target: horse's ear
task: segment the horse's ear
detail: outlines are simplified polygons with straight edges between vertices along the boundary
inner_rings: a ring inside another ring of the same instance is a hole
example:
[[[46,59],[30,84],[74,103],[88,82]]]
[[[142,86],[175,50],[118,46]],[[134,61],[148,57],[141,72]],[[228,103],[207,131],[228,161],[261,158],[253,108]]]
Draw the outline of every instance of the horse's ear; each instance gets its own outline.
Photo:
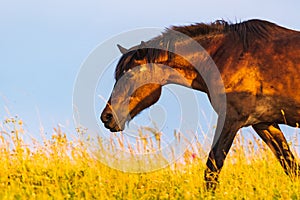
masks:
[[[141,42],[140,47],[144,48],[145,46],[146,48],[146,42],[142,41]]]
[[[117,45],[117,46],[122,54],[125,54],[129,51],[127,49],[118,44]]]
[[[146,43],[143,41],[141,41],[141,43],[138,47],[136,54],[136,59],[139,60],[143,60],[146,55],[146,48],[145,50],[146,46]]]

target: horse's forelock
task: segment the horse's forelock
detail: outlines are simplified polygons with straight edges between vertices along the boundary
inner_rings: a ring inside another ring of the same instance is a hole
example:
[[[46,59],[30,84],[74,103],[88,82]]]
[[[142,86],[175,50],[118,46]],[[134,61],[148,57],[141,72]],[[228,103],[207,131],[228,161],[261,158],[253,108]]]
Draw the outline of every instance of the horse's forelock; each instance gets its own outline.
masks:
[[[123,74],[127,71],[133,67],[131,63],[135,52],[137,51],[135,50],[131,50],[133,51],[130,51],[125,54],[123,54],[119,61],[115,70],[115,78],[116,80],[120,79]]]
[[[168,51],[159,49],[151,48],[140,48],[142,49],[137,48],[137,49],[130,51],[129,52],[124,54],[120,59],[117,65],[115,72],[115,78],[116,80],[120,79],[123,74],[134,67],[135,67],[134,62],[133,64],[134,59],[137,59],[137,55],[138,51],[144,51],[145,57],[145,61],[146,59],[147,63],[155,63],[167,61],[168,57]]]

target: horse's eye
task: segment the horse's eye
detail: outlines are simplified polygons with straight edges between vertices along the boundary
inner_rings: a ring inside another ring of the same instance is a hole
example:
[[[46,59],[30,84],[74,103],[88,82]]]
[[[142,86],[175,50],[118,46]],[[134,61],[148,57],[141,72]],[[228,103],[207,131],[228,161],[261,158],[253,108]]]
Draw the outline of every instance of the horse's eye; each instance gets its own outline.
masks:
[[[128,71],[124,73],[124,78],[129,79],[133,77],[134,75],[131,70],[128,70]]]

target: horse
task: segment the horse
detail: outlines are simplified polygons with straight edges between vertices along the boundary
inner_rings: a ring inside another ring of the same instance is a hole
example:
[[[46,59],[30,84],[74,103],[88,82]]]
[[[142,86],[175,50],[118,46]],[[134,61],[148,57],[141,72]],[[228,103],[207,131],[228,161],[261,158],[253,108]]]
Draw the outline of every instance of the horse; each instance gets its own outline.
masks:
[[[219,117],[216,130],[220,129],[220,134],[214,137],[214,143],[209,153],[204,174],[207,189],[215,189],[218,182],[218,177],[224,163],[227,154],[239,129],[245,127],[252,126],[255,131],[273,152],[283,168],[285,173],[293,179],[300,176],[300,167],[288,144],[286,139],[278,124],[285,124],[292,127],[298,127],[300,119],[300,31],[291,30],[264,20],[254,19],[237,23],[231,23],[221,20],[210,23],[198,23],[186,26],[174,26],[164,31],[161,35],[128,49],[118,45],[122,54],[115,71],[116,84],[108,101],[100,117],[106,128],[113,132],[123,131],[126,122],[128,122],[143,110],[157,102],[161,94],[162,86],[173,83],[206,93],[212,105]],[[189,42],[185,42],[184,39],[169,38],[168,34],[173,31],[179,32],[191,38],[201,45],[216,65],[220,73],[226,105],[225,109],[219,109],[216,103],[213,103],[214,95],[215,82],[210,82],[212,89],[208,90],[208,84],[204,76],[210,77],[209,70],[200,64],[198,69],[180,55],[171,50],[178,49],[186,55],[193,58],[196,53],[189,49]],[[140,81],[146,77],[142,72],[147,70],[151,74],[147,75],[149,82],[138,86],[133,92],[127,86],[124,80],[121,87],[115,87],[124,76],[127,80]],[[162,66],[167,66],[182,76],[181,78]],[[151,44],[156,44],[164,49],[150,48]],[[225,118],[223,123],[219,120],[221,115]]]

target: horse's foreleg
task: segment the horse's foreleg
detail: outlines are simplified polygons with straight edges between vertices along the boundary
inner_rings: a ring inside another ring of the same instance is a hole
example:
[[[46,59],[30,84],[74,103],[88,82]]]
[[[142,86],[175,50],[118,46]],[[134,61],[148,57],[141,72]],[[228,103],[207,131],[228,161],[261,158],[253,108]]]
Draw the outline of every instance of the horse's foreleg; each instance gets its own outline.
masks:
[[[220,127],[220,124],[218,123],[215,136],[214,135],[214,140],[212,148],[209,154],[209,156],[206,165],[207,165],[207,169],[205,170],[205,174],[206,188],[209,190],[215,190],[218,180],[218,176],[224,163],[224,161],[229,150],[232,144],[236,134],[239,128],[235,123],[231,123],[225,122],[224,127]]]
[[[292,178],[296,177],[300,175],[300,167],[297,162],[293,154],[290,149],[288,144],[278,124],[265,124],[261,124],[253,125],[254,130],[255,130],[262,139],[269,147],[275,155],[284,169],[285,173],[291,177]]]

